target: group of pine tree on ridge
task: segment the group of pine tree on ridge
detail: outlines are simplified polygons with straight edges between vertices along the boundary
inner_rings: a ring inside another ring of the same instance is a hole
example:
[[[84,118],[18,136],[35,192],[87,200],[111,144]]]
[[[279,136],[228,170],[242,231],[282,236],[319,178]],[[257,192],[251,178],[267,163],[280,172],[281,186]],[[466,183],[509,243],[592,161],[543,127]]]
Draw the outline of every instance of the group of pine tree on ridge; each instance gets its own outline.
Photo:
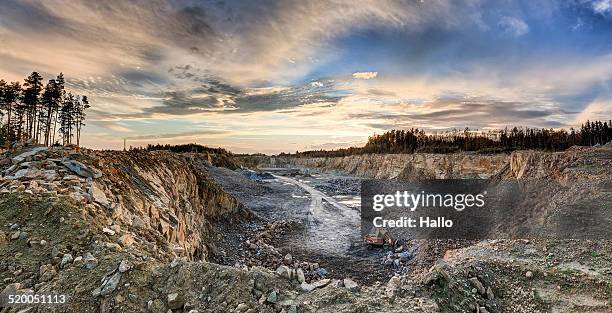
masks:
[[[515,127],[508,129],[481,131],[467,129],[463,130],[454,130],[430,134],[419,128],[391,130],[379,135],[370,136],[364,147],[352,147],[328,151],[324,150],[317,150],[297,152],[293,156],[314,157],[325,157],[355,155],[373,153],[453,153],[463,151],[472,151],[482,153],[502,153],[517,150],[529,149],[551,151],[562,151],[576,145],[589,146],[605,144],[612,140],[612,121],[587,121],[578,129],[568,129],[524,128]]]
[[[81,131],[86,115],[85,111],[90,107],[87,96],[75,95],[65,90],[65,79],[61,72],[55,79],[51,79],[43,86],[43,77],[37,72],[32,72],[24,81],[23,86],[18,82],[7,82],[0,78],[0,144],[4,146],[17,142],[31,142],[48,146],[55,145],[80,145]]]

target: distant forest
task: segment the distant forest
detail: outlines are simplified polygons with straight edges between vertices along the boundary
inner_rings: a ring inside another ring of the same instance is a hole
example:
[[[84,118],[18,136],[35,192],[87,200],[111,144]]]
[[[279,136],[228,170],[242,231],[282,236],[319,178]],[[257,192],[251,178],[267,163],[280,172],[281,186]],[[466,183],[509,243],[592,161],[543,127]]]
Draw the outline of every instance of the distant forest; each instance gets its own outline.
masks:
[[[29,141],[49,146],[60,143],[60,137],[62,145],[71,145],[76,139],[76,146],[80,145],[81,131],[86,115],[85,110],[90,107],[87,96],[79,96],[65,91],[65,79],[61,72],[56,78],[48,80],[47,85],[43,85],[43,77],[37,72],[32,72],[24,81],[23,86],[18,82],[10,82],[0,79],[0,145],[6,145],[16,142],[24,142]],[[56,142],[56,133],[58,137]]]
[[[604,144],[612,140],[612,121],[605,122],[597,121],[592,122],[588,121],[579,129],[562,130],[530,128],[517,128],[486,131],[473,131],[468,128],[462,131],[455,130],[436,134],[426,134],[424,130],[419,129],[399,130],[392,130],[379,135],[370,136],[364,147],[354,147],[329,151],[323,150],[318,150],[299,152],[292,154],[281,153],[280,155],[302,157],[328,157],[375,153],[388,153],[392,154],[405,153],[451,153],[463,151],[472,151],[480,153],[499,153],[517,150],[530,149],[550,151],[561,151],[575,145],[591,146],[599,144]]]
[[[213,148],[193,143],[191,144],[186,144],[176,145],[164,144],[166,145],[156,144],[157,145],[148,144],[145,149],[146,151],[165,150],[180,153],[208,153],[226,155],[231,155],[230,152],[222,148]]]

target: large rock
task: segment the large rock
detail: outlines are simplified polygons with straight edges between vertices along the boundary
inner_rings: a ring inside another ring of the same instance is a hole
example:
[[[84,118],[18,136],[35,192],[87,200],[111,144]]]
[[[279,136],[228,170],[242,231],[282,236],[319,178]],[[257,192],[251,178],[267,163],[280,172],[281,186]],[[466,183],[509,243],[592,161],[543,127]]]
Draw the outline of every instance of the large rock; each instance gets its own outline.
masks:
[[[83,259],[83,266],[87,269],[91,269],[95,268],[98,264],[98,260],[89,252],[86,252]]]
[[[97,183],[93,183],[90,190],[90,195],[94,201],[102,205],[107,208],[111,207],[110,206],[110,203],[103,190],[99,187]]]
[[[291,254],[287,254],[286,256],[285,254],[283,261],[285,265],[289,265],[292,264],[293,260],[293,258]]]
[[[135,241],[134,237],[130,234],[125,234],[118,238],[117,242],[123,247],[128,247],[132,245]]]
[[[305,282],[305,276],[303,270],[300,268],[299,267],[296,271],[296,277],[299,283],[301,283]]]
[[[121,274],[119,271],[115,271],[110,277],[105,277],[101,286],[92,292],[93,296],[97,297],[98,296],[105,296],[113,292],[118,286],[121,278]]]
[[[15,164],[23,162],[30,157],[31,157],[42,151],[45,151],[49,149],[48,147],[36,147],[31,150],[14,157],[12,159],[13,164]]]
[[[68,264],[72,263],[73,259],[73,256],[70,254],[64,254],[63,256],[60,264],[60,268],[65,268]]]
[[[350,291],[355,291],[359,290],[359,286],[356,282],[349,278],[345,278],[343,281],[344,285],[345,288]]]
[[[277,292],[273,290],[273,291],[270,292],[266,299],[267,302],[272,303],[276,303],[278,300],[278,296]]]
[[[51,280],[57,273],[57,272],[52,264],[46,264],[41,266],[39,269],[39,274],[40,278],[38,279],[42,282],[45,282]]]
[[[309,291],[308,292],[313,290],[316,288],[313,285],[305,282],[304,282],[300,284],[300,288],[305,291]]]
[[[104,227],[102,230],[105,234],[107,234],[111,236],[114,236],[116,234],[115,231],[109,228]]]
[[[469,279],[469,280],[473,287],[476,288],[481,295],[485,295],[486,291],[486,290],[483,284],[479,281],[477,277],[473,277]]]
[[[119,265],[118,267],[118,271],[121,273],[123,273],[129,271],[131,268],[128,261],[126,260],[122,260]]]
[[[385,288],[385,292],[389,298],[393,297],[399,290],[401,286],[401,281],[400,277],[396,275],[391,278],[388,282]]]
[[[323,279],[316,281],[311,284],[315,287],[313,288],[321,288],[327,285],[331,282],[331,279]]]
[[[97,169],[93,167],[88,166],[82,163],[75,160],[68,160],[66,161],[62,161],[62,164],[67,168],[78,175],[83,177],[90,178],[98,178],[102,176],[102,172]]]
[[[181,296],[177,293],[172,293],[167,295],[167,303],[169,308],[173,310],[177,310],[182,308],[184,304],[184,301]]]
[[[280,275],[280,276],[285,278],[290,279],[291,277],[290,269],[286,266],[284,265],[282,265],[277,268],[276,273]]]

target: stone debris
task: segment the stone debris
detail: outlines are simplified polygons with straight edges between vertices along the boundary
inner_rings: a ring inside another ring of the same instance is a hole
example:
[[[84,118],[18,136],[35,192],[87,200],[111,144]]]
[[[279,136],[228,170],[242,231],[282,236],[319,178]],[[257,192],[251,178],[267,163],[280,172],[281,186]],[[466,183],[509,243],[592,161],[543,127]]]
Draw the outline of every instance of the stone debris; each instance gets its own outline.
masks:
[[[35,147],[33,148],[29,151],[24,152],[19,155],[12,158],[12,163],[15,164],[21,163],[25,161],[29,161],[33,159],[33,155],[34,156],[40,152],[45,151],[46,151],[50,148],[46,147]]]
[[[114,230],[113,230],[105,227],[101,230],[105,233],[111,236],[114,236],[116,234]]]
[[[462,264],[455,259],[453,266],[440,263],[435,265],[426,273],[419,272],[413,276],[392,276],[386,284],[371,285],[353,272],[351,276],[360,278],[359,283],[350,278],[337,279],[346,275],[330,264],[329,272],[318,264],[299,260],[304,254],[294,249],[290,255],[273,245],[288,223],[275,223],[254,237],[239,237],[237,250],[247,255],[246,259],[230,259],[238,268],[216,265],[202,260],[210,260],[212,256],[233,257],[227,248],[207,245],[220,239],[226,233],[183,233],[182,229],[193,230],[191,208],[209,209],[209,202],[202,205],[181,193],[183,189],[193,191],[189,186],[199,186],[188,180],[173,190],[159,177],[146,171],[125,169],[121,163],[111,165],[53,148],[40,151],[17,161],[8,158],[12,166],[6,170],[0,188],[6,193],[22,192],[49,197],[68,196],[88,204],[80,207],[85,218],[95,217],[92,227],[80,233],[71,233],[78,241],[62,242],[48,233],[39,231],[43,224],[33,223],[25,217],[12,217],[12,223],[2,222],[8,228],[0,232],[0,245],[11,246],[10,260],[2,264],[6,269],[4,284],[8,286],[19,280],[17,289],[48,290],[60,286],[75,285],[75,289],[86,287],[73,293],[79,297],[93,295],[99,299],[77,299],[82,303],[100,305],[90,310],[104,312],[137,308],[153,312],[207,312],[210,308],[222,312],[315,312],[328,306],[343,312],[345,308],[375,308],[381,312],[417,311],[422,312],[446,311],[450,305],[458,305],[461,312],[498,312],[497,302],[504,304],[515,296],[502,280],[497,280],[480,268],[471,271],[454,267]],[[407,243],[384,254],[382,263],[388,266],[406,266],[416,256]],[[532,264],[523,268],[512,268],[520,275],[536,279],[546,277],[546,271]],[[457,303],[438,303],[440,310],[428,297],[429,292],[443,292],[457,297]],[[31,271],[17,261],[35,253],[43,256]],[[79,213],[58,218],[61,229],[70,229]],[[72,284],[77,274],[85,279],[102,279],[94,284]],[[530,296],[539,292],[529,288],[516,299],[530,301]],[[109,177],[96,177],[95,171],[86,172],[92,163]],[[123,188],[129,183],[138,184],[138,189]],[[71,158],[79,159],[78,163],[63,164]],[[526,305],[526,309],[514,312],[536,312]],[[180,196],[178,203],[166,195]],[[147,292],[138,292],[142,285],[146,284]],[[78,166],[80,173],[73,172],[70,166]],[[11,251],[16,246],[31,250]],[[40,237],[50,241],[44,246]],[[167,187],[167,193],[157,196]],[[387,271],[403,272],[381,267]],[[162,246],[165,238],[169,246]]]
[[[133,236],[130,234],[125,234],[118,238],[117,242],[123,247],[128,247],[132,245],[135,241]]]
[[[282,277],[287,278],[285,279],[290,279],[291,277],[290,270],[287,266],[283,265],[280,265],[276,271],[276,273]]]
[[[42,195],[51,200],[57,199],[58,194],[68,196],[78,202],[87,203],[97,203],[108,208],[111,204],[103,190],[92,181],[102,177],[102,172],[96,168],[68,158],[72,157],[71,149],[62,147],[33,147],[11,159],[12,165],[3,171],[4,176],[0,178],[0,193],[21,192],[32,195]]]
[[[350,291],[355,291],[359,290],[359,286],[356,282],[349,278],[345,278],[343,281],[344,285],[345,288]]]
[[[131,268],[128,261],[126,260],[122,260],[118,267],[118,271],[121,273],[123,273],[129,271]]]
[[[73,262],[73,256],[70,254],[64,254],[61,261],[60,266],[60,268],[64,268],[68,265]]]
[[[299,267],[296,271],[296,277],[298,282],[300,283],[304,283],[305,281],[305,276],[303,270],[300,268]]]
[[[181,296],[177,293],[172,293],[167,295],[167,303],[169,308],[173,310],[177,310],[182,309],[183,305],[184,305],[184,301]]]
[[[268,294],[268,295],[266,299],[267,302],[272,303],[277,303],[278,299],[278,295],[276,291],[274,290]]]
[[[21,231],[17,230],[19,231],[14,232],[11,236],[11,240],[15,240],[19,239],[20,235],[21,235]]]
[[[288,265],[292,264],[293,260],[293,258],[291,254],[286,254],[283,260],[284,264],[287,265]]]
[[[68,160],[66,161],[62,161],[61,163],[67,168],[78,175],[87,178],[100,178],[102,175],[101,171],[93,167],[87,166],[82,163],[75,160]]]
[[[50,280],[57,275],[57,272],[55,268],[52,264],[46,264],[40,266],[39,271],[40,280],[41,282],[45,282]]]
[[[118,286],[122,275],[119,271],[115,271],[109,275],[103,277],[101,286],[96,289],[91,294],[95,297],[108,295],[114,291]]]
[[[90,252],[86,252],[83,258],[83,266],[87,269],[93,269],[98,265],[98,261]]]
[[[484,286],[479,280],[477,277],[473,277],[469,279],[469,281],[474,288],[482,295],[485,295],[486,291],[485,287]]]

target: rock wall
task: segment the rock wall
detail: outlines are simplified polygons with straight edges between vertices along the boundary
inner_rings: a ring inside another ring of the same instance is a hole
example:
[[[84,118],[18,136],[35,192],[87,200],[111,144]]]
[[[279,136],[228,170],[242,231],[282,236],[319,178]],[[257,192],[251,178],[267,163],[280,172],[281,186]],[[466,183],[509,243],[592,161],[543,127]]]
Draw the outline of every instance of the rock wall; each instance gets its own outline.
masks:
[[[18,151],[6,153],[0,160],[0,168],[3,175],[0,179],[0,193],[21,193],[44,197],[50,201],[57,201],[61,198],[69,198],[83,206],[83,214],[87,214],[99,224],[106,226],[106,233],[111,235],[109,244],[126,248],[136,243],[147,246],[162,257],[185,256],[193,260],[207,259],[217,240],[212,230],[214,222],[246,217],[250,214],[243,209],[239,202],[208,176],[208,168],[211,164],[211,156],[203,154],[180,154],[162,151],[100,151],[84,150],[80,154],[69,148],[25,147]]]
[[[96,167],[102,169],[103,175],[96,183],[108,202],[107,206],[112,212],[112,217],[115,221],[141,232],[148,233],[152,236],[161,235],[170,245],[175,254],[185,256],[191,259],[208,259],[210,249],[214,242],[211,229],[211,222],[222,219],[241,218],[240,212],[247,214],[236,199],[224,191],[222,187],[208,177],[206,166],[210,165],[208,158],[202,155],[189,155],[164,152],[109,152],[91,151],[90,155]]]
[[[509,176],[519,179],[527,180],[538,179],[553,179],[559,182],[566,182],[572,180],[579,180],[599,178],[609,176],[612,168],[612,145],[597,147],[573,147],[565,151],[552,153],[539,151],[517,151],[513,152],[510,158]]]
[[[488,155],[481,155],[464,153],[450,154],[370,154],[341,157],[295,158],[280,157],[260,158],[250,161],[260,167],[291,167],[314,168],[327,172],[335,172],[367,178],[387,179],[417,175],[430,178],[488,178],[502,171],[508,164],[510,156],[506,154]]]
[[[334,172],[366,178],[384,179],[417,177],[432,178],[487,178],[497,175],[508,178],[527,179],[552,178],[558,180],[567,180],[573,178],[590,178],[611,164],[612,146],[609,144],[601,147],[574,147],[562,152],[551,152],[527,150],[515,151],[510,154],[483,155],[471,153],[437,154],[370,154],[341,157],[296,158],[290,157],[249,156],[240,158],[241,163],[247,166],[263,168],[270,167],[292,167],[313,169],[325,172]]]

